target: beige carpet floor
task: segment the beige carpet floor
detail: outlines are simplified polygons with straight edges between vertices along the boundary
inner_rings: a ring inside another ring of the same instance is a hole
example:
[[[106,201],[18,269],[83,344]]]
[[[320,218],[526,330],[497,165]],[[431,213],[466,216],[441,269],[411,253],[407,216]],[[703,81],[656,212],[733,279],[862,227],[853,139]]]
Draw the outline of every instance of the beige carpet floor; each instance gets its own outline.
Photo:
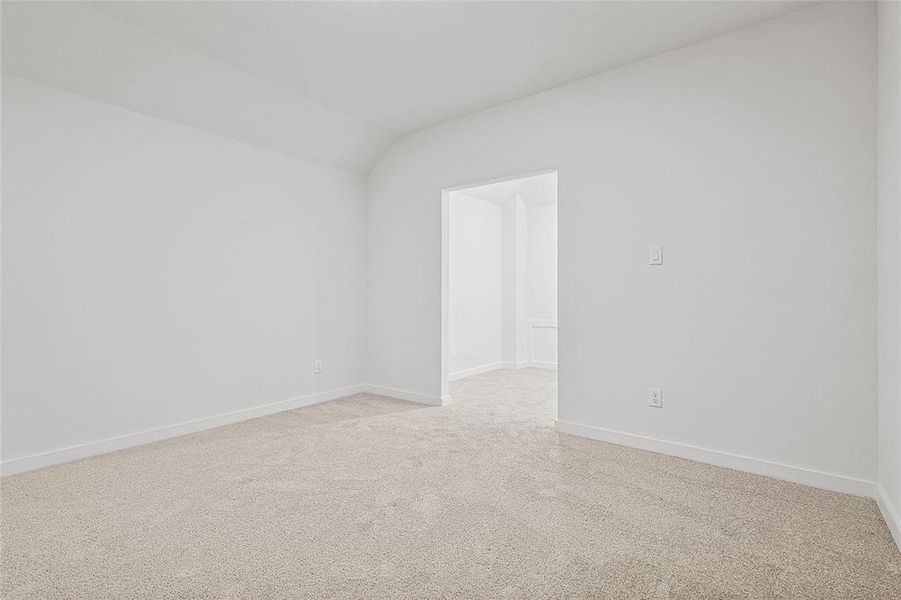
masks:
[[[873,501],[556,433],[551,427],[551,406],[557,390],[553,371],[496,371],[454,383],[451,407],[431,408],[379,397],[359,396],[3,479],[0,592],[3,598],[494,598],[901,598],[901,558]]]

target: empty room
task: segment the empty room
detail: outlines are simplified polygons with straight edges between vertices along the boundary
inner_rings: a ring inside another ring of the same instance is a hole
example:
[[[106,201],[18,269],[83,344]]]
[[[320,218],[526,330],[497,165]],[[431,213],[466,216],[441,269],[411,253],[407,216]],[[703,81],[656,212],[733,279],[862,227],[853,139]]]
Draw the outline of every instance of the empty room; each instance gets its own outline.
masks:
[[[895,1],[441,1],[0,1],[0,598],[318,598],[900,599],[901,583],[901,2]]]

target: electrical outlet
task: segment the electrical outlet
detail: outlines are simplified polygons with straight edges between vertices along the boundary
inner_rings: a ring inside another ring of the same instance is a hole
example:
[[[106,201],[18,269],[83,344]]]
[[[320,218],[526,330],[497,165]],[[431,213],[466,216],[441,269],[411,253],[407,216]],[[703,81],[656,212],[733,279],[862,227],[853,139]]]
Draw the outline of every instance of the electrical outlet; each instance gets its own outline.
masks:
[[[648,399],[648,405],[652,407],[658,408],[662,408],[662,399],[663,393],[661,388],[649,388]]]
[[[455,346],[451,346],[450,352],[450,356],[451,358],[455,358],[457,357],[457,353],[456,348]]]
[[[318,359],[314,361],[314,374],[322,374],[323,370],[322,361]]]
[[[649,247],[649,265],[663,265],[663,245],[656,245]]]

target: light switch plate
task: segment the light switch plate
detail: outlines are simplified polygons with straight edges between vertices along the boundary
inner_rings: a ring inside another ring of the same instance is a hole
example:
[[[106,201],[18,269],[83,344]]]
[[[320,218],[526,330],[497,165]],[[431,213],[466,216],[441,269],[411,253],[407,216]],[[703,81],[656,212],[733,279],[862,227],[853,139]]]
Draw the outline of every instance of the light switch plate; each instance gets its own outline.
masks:
[[[661,245],[649,246],[649,265],[663,265],[663,246]]]

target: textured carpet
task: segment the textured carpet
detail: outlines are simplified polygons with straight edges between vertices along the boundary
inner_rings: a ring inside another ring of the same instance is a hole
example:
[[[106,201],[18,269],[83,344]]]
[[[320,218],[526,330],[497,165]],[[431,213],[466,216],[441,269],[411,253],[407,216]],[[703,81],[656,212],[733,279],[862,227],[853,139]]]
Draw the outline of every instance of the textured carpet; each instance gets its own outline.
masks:
[[[692,462],[559,434],[551,428],[551,406],[557,390],[553,371],[498,371],[455,382],[452,407],[429,408],[375,396],[359,396],[2,479],[2,549],[0,583],[3,598],[770,598],[901,598],[901,558],[873,502]]]

